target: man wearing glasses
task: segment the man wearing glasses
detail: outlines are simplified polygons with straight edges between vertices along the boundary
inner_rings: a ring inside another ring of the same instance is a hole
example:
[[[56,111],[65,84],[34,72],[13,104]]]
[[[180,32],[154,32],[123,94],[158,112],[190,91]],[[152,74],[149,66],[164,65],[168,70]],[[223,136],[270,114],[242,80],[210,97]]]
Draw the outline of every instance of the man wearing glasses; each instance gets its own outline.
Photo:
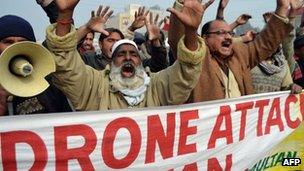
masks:
[[[246,44],[241,42],[234,42],[233,39],[234,34],[231,29],[230,25],[223,20],[219,19],[208,22],[202,27],[201,36],[204,38],[206,46],[206,54],[203,61],[202,71],[199,82],[193,91],[191,96],[188,102],[197,102],[220,99],[237,97],[254,93],[253,88],[250,70],[260,62],[265,59],[276,50],[279,45],[292,29],[293,27],[289,22],[287,15],[289,7],[294,8],[299,8],[294,5],[295,1],[285,0],[277,0],[277,8],[264,30],[251,42]],[[176,22],[175,17],[171,15],[171,23],[169,33],[169,40],[171,48],[175,51],[175,39],[179,37],[177,34],[182,30],[178,23]],[[187,8],[188,4],[185,3],[183,8]]]

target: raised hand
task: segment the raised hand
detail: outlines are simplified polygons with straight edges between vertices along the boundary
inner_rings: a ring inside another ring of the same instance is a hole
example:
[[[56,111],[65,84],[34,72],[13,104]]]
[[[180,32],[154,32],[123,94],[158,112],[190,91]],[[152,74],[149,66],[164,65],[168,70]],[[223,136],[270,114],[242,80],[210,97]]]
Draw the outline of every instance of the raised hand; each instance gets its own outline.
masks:
[[[102,33],[106,35],[108,35],[108,31],[107,33],[104,29],[104,25],[113,13],[113,11],[111,10],[109,10],[109,6],[106,6],[103,10],[103,6],[99,6],[98,10],[97,11],[95,16],[95,11],[92,11],[91,13],[91,17],[87,24],[86,25],[89,29],[93,31]]]
[[[183,8],[181,12],[173,8],[169,8],[168,11],[172,13],[177,16],[177,17],[181,22],[184,26],[186,30],[197,30],[202,20],[202,19],[204,12],[208,6],[207,5],[209,4],[202,4],[200,3],[196,0],[184,0],[184,4]]]
[[[252,16],[247,14],[243,14],[239,16],[236,21],[238,25],[242,25],[247,23],[250,18],[251,20]]]
[[[186,31],[184,32],[185,36],[184,41],[186,47],[190,50],[196,50],[198,47],[197,40],[198,38],[197,34],[197,30],[202,20],[205,11],[210,4],[206,3],[207,4],[202,4],[196,0],[184,0],[184,4],[182,9],[183,10],[179,11],[173,8],[166,9],[170,12],[175,15],[178,20],[182,23]]]
[[[157,14],[154,20],[153,19],[153,15],[151,12],[148,20],[148,17],[146,17],[146,28],[149,36],[149,40],[155,40],[160,38],[160,28],[158,22],[159,15]]]
[[[143,27],[145,25],[145,21],[147,16],[149,12],[149,10],[145,11],[145,7],[140,7],[136,13],[135,11],[134,20],[129,28],[129,30],[133,31],[133,32],[138,29]]]

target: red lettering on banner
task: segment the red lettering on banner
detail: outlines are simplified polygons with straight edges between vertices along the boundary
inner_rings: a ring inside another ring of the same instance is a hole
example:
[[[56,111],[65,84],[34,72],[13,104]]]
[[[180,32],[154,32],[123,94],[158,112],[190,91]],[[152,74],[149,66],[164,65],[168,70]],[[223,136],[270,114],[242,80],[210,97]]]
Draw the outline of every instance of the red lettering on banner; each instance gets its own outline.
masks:
[[[289,95],[286,100],[285,103],[285,109],[284,113],[286,121],[288,126],[293,129],[297,128],[300,124],[301,122],[299,118],[298,118],[294,121],[291,120],[290,113],[290,103],[297,103],[297,99],[298,100],[295,95]]]
[[[280,99],[279,97],[274,99],[268,116],[265,127],[265,134],[269,134],[270,132],[270,127],[273,126],[277,125],[278,126],[280,131],[283,131],[284,129],[283,120],[282,122],[281,114],[280,103]],[[276,116],[275,117],[275,118],[272,117]]]
[[[264,108],[269,105],[269,101],[271,100],[268,99],[264,99],[266,100],[260,100],[256,101],[255,107],[259,108],[258,113],[257,131],[257,137],[262,136],[263,134],[263,128],[262,130],[263,126],[262,128],[263,124],[262,126],[263,121],[264,109]]]
[[[185,165],[185,168],[184,166],[183,171],[198,171],[197,163],[190,163],[192,164]]]
[[[69,170],[68,167],[68,161],[72,159],[77,159],[83,171],[84,170],[95,170],[93,165],[92,164],[90,159],[89,156],[94,150],[96,146],[97,140],[96,135],[91,127],[82,124],[80,125],[74,125],[62,126],[54,127],[55,145],[56,168],[57,171],[65,171]],[[84,143],[85,141],[84,146],[71,149],[68,149],[68,142],[67,138],[71,136],[80,136],[84,138]]]
[[[216,159],[218,158],[214,158],[208,159],[207,170],[210,171],[230,171],[232,167],[232,154],[228,154],[230,155],[227,155],[225,160],[226,166],[225,164],[225,169],[223,169],[219,163],[220,162]]]
[[[148,132],[147,139],[146,156],[145,163],[151,163],[155,161],[155,157],[156,143],[158,144],[160,151],[161,154],[164,160],[165,159],[173,156],[174,139],[175,135],[175,113],[168,113],[167,116],[167,124],[166,134],[160,120],[159,116],[157,115],[148,116],[148,123],[147,130]]]
[[[241,119],[240,128],[239,137],[239,141],[243,140],[245,136],[246,122],[247,111],[248,109],[252,109],[254,104],[253,102],[245,102],[247,103],[236,104],[236,111],[241,111]]]
[[[304,93],[302,93],[298,96],[300,96],[300,110],[302,117],[302,122],[304,119]]]
[[[106,128],[103,136],[102,145],[102,156],[106,165],[111,168],[116,169],[120,169],[125,168],[132,164],[134,162],[138,155],[140,150],[141,144],[141,131],[137,123],[132,119],[127,117],[123,117],[114,120],[109,123]],[[130,149],[128,153],[125,157],[121,159],[117,159],[114,155],[114,143],[116,135],[119,129],[120,129],[123,128],[127,129],[130,133],[131,144]]]
[[[3,170],[6,171],[12,171],[17,170],[16,153],[16,144],[19,143],[25,143],[31,146],[34,156],[34,162],[32,166],[27,170],[44,170],[48,160],[47,151],[45,144],[41,138],[40,136],[33,132],[29,131],[12,131],[10,132],[5,132],[0,134],[1,144],[1,150],[2,160]]]
[[[227,144],[229,144],[233,143],[232,130],[231,111],[231,110],[230,106],[221,106],[220,109],[220,113],[218,116],[210,138],[209,140],[207,149],[215,148],[216,140],[222,138],[226,138]],[[221,126],[224,122],[225,128],[224,130],[220,130]]]
[[[197,152],[196,145],[196,143],[189,144],[185,144],[187,143],[187,138],[189,135],[193,135],[197,133],[197,126],[188,127],[188,124],[190,120],[197,119],[199,118],[198,114],[198,110],[193,110],[189,111],[182,111],[180,114],[180,121],[181,123],[180,128],[180,132],[178,148],[178,155],[187,154]]]

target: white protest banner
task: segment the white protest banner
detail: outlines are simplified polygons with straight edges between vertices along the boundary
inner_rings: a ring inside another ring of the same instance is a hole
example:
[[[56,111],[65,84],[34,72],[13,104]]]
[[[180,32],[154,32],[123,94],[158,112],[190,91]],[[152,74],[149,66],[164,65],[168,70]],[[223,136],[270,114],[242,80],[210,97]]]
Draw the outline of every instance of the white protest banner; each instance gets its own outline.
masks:
[[[81,112],[61,114],[53,114],[5,117],[0,117],[0,166],[1,170],[61,170],[125,170],[175,170],[244,170],[252,168],[256,163],[265,158],[272,148],[278,144],[301,124],[304,114],[304,94],[298,95],[290,95],[286,92],[278,92],[259,95],[248,96],[235,99],[185,105],[154,108],[88,112]]]

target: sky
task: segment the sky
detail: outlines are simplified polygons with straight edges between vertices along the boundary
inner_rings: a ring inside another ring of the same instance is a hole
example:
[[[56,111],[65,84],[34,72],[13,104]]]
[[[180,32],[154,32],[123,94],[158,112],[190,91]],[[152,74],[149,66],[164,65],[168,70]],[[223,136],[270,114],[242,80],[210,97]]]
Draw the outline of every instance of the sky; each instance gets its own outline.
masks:
[[[45,38],[45,28],[48,26],[49,22],[48,18],[40,6],[36,2],[35,0],[2,0],[1,3],[0,12],[0,16],[11,14],[17,15],[29,21],[33,27],[37,40],[41,40]],[[80,1],[75,10],[74,15],[75,26],[80,26],[88,21],[90,14],[91,10],[96,10],[99,5],[108,5],[114,10],[114,14],[119,12],[123,12],[126,6],[130,4],[139,4],[148,7],[158,5],[162,8],[165,9],[172,6],[174,0],[80,0]],[[253,16],[253,19],[249,20],[254,27],[256,26],[262,28],[264,24],[263,21],[262,14],[269,11],[274,11],[276,6],[276,0],[230,0],[230,1],[225,11],[225,18],[227,22],[231,22],[235,20],[239,15],[243,13],[247,13]],[[207,10],[203,18],[203,23],[215,18],[217,7],[220,0],[216,0]]]

